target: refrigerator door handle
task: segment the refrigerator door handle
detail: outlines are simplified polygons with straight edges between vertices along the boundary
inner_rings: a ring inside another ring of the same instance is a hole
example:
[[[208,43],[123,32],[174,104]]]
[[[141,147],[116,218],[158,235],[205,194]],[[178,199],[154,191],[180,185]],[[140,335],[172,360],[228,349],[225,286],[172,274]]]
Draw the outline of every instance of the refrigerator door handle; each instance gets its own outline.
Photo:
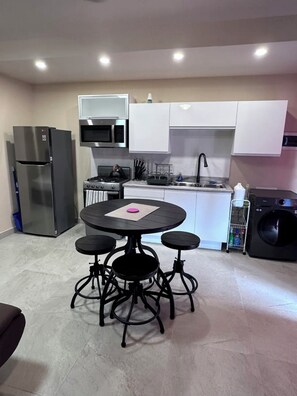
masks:
[[[50,163],[48,162],[36,162],[32,163],[32,162],[21,161],[17,161],[18,163],[28,166],[35,166],[33,167],[40,166],[46,166]]]

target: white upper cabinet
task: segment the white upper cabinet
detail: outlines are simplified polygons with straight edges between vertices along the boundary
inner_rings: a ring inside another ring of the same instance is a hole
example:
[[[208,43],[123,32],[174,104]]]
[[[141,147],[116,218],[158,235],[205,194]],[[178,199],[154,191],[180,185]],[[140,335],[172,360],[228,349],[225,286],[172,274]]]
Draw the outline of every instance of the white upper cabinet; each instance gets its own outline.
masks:
[[[148,104],[130,104],[129,111],[129,152],[156,153],[169,153],[169,103],[150,103]]]
[[[82,95],[78,96],[79,120],[89,119],[129,119],[129,94],[111,94],[109,95]]]
[[[236,118],[238,101],[227,101],[225,102],[196,102],[174,103],[170,103],[170,128],[201,128],[217,128],[224,129],[235,128],[236,124]]]
[[[271,101],[244,101],[238,103],[237,123],[236,125],[233,149],[232,155],[255,155],[278,156],[281,154],[282,142],[284,130],[288,101],[286,100],[275,100]]]

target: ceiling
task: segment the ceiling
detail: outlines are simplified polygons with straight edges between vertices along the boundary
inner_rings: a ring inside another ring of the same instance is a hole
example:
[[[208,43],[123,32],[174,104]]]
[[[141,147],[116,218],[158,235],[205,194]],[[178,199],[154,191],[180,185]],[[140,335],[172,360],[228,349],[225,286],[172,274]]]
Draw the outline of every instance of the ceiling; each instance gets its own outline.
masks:
[[[1,0],[0,17],[0,73],[32,84],[70,82],[153,79],[218,76],[229,76],[297,73],[297,0],[124,0]],[[266,57],[257,60],[252,53],[260,45],[266,45],[269,51]],[[48,65],[48,71],[39,72],[34,66],[34,61],[38,58],[44,59]],[[177,49],[184,50],[185,58],[181,63],[172,62],[172,54]],[[97,62],[100,54],[108,54],[111,59],[110,67],[103,67]]]

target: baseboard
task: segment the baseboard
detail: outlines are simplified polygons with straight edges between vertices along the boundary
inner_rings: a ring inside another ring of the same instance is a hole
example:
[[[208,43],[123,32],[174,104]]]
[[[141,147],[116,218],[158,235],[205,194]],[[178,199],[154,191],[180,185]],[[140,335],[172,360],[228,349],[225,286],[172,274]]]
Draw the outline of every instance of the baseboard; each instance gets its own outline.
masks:
[[[220,242],[201,241],[199,247],[200,248],[205,249],[218,250],[222,250],[222,243]]]
[[[10,228],[12,229],[9,229],[5,231],[0,233],[0,239],[2,239],[10,235],[15,233],[16,231],[16,229],[14,228]]]

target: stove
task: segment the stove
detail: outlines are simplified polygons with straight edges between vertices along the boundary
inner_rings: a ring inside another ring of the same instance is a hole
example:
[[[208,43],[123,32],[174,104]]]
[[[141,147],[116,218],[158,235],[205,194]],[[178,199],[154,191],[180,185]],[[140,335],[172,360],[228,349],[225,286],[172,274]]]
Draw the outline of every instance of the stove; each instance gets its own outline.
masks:
[[[98,166],[97,170],[98,176],[90,178],[83,182],[84,206],[86,206],[100,202],[113,199],[121,199],[124,195],[124,191],[123,184],[131,179],[131,167],[121,167],[119,172],[113,172],[113,166]],[[96,230],[86,225],[86,235],[107,235],[111,236],[116,239],[120,239],[123,237],[116,234],[104,232],[105,231]]]
[[[120,191],[121,188],[123,183],[130,180],[129,178],[104,177],[96,176],[98,177],[89,178],[86,182],[85,180],[83,185],[85,190],[86,189],[94,190],[115,191]]]
[[[98,172],[98,176],[90,178],[83,182],[83,187],[85,198],[85,206],[87,206],[86,199],[88,195],[92,195],[91,203],[99,202],[104,200],[120,198],[123,198],[123,183],[129,181],[131,177],[131,167],[121,167],[119,172],[113,172],[113,166],[98,166],[97,170]],[[100,196],[93,192],[98,191],[106,192],[106,194]],[[91,200],[87,200],[89,205]]]

